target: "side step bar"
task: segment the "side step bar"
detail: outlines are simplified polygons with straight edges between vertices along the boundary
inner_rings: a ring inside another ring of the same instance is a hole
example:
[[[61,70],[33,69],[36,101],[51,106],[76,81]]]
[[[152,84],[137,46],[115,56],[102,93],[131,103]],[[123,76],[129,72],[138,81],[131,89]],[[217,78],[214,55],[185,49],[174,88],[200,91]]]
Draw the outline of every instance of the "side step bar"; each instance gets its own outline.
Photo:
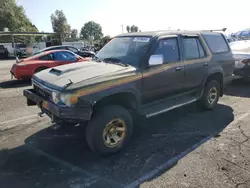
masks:
[[[162,113],[164,113],[168,111],[170,111],[179,107],[184,106],[186,105],[194,102],[197,101],[197,98],[193,98],[195,99],[192,99],[188,101],[181,103],[170,106],[164,109],[162,109],[158,111],[153,112],[146,114],[146,118],[148,118],[158,115]]]

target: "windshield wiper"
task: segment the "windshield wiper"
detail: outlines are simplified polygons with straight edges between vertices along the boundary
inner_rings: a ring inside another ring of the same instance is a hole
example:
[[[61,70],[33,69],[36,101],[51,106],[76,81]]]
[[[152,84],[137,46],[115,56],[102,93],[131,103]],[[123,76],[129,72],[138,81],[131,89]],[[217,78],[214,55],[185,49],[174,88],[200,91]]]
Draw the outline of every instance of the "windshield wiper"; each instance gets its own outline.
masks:
[[[98,62],[102,62],[102,60],[95,55],[94,54],[94,58],[91,59],[95,61]]]
[[[110,58],[106,58],[102,60],[107,63],[111,63],[123,66],[127,67],[128,65],[128,64],[121,62],[123,61],[117,58],[112,57],[108,57]]]

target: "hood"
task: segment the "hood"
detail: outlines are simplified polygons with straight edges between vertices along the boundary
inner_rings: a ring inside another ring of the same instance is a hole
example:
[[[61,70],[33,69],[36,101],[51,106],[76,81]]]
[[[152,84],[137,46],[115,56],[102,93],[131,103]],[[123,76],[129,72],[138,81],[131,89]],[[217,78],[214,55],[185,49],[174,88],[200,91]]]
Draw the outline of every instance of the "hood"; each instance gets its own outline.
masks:
[[[50,85],[56,86],[54,87],[59,88],[75,89],[111,80],[135,75],[136,73],[136,68],[131,66],[124,66],[100,62],[88,61],[90,62],[70,64],[56,67],[42,71],[38,73],[33,78],[46,82]]]

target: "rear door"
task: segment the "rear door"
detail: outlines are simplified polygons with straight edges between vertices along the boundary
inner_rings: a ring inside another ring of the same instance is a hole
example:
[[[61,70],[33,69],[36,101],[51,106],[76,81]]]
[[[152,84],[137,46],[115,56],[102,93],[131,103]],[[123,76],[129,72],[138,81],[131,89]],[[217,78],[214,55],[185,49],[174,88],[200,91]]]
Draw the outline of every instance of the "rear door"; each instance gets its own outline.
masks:
[[[148,67],[143,70],[143,96],[142,94],[143,103],[147,103],[165,98],[176,95],[182,92],[182,84],[184,80],[184,65],[181,59],[179,44],[179,36],[172,36],[168,36],[159,38],[156,48],[157,49],[153,49],[154,53],[150,55],[158,54],[162,54],[165,62],[161,65],[156,65]]]
[[[203,81],[207,75],[208,73],[208,67],[210,59],[209,51],[206,51],[206,49],[203,44],[201,39],[198,35],[194,34],[196,35],[186,35],[182,36],[182,40],[183,53],[185,68],[185,80],[184,87],[185,91],[191,91],[197,89],[202,85]]]

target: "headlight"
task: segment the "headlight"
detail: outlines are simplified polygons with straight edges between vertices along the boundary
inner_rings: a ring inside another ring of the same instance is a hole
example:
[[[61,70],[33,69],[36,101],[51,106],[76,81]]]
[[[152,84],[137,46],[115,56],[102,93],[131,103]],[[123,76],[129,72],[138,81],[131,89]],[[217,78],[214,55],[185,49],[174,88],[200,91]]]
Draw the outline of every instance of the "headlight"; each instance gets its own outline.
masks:
[[[71,106],[75,104],[76,102],[77,104],[78,99],[78,95],[72,94],[66,94],[54,92],[52,92],[52,98],[54,103],[56,104],[60,102],[66,105],[67,106]]]
[[[55,92],[52,92],[52,98],[54,103],[57,104],[59,101],[60,103],[60,100],[59,93]]]
[[[75,102],[76,104],[78,100],[78,96],[74,94],[61,94],[60,97],[60,101],[67,106],[71,106],[75,104]]]

